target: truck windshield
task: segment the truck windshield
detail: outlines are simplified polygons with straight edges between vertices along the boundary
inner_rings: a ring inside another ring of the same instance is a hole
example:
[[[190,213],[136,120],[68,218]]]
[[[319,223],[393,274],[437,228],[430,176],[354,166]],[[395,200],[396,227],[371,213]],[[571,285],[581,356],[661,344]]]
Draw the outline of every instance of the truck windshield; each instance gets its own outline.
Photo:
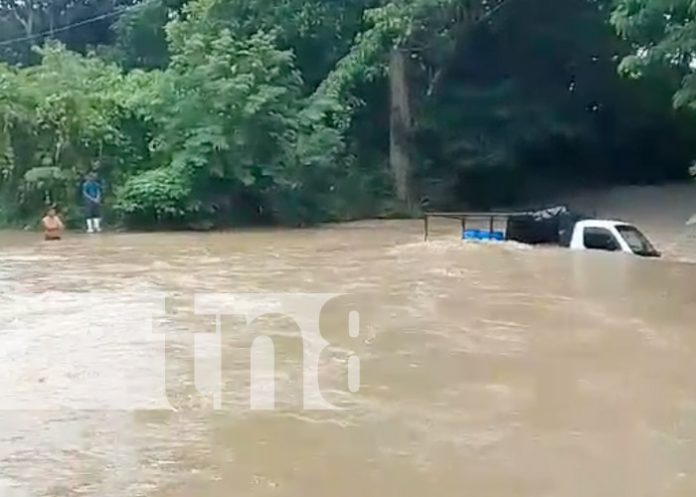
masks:
[[[655,256],[659,254],[646,237],[636,228],[630,225],[621,225],[616,227],[621,235],[635,254],[643,256]]]

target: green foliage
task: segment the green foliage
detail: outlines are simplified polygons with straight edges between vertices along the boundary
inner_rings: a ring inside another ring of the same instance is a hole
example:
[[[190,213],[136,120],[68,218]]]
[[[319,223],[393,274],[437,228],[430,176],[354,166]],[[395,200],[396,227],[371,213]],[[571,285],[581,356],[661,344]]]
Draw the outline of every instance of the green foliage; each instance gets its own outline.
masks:
[[[428,165],[417,170],[417,178],[429,197],[442,206],[453,205],[487,208],[500,204],[531,201],[560,184],[588,185],[593,183],[618,181],[647,182],[683,178],[690,158],[694,153],[694,129],[688,116],[674,112],[669,105],[670,80],[661,76],[635,81],[620,78],[616,70],[616,60],[631,48],[617,38],[606,21],[608,2],[569,0],[565,2],[541,0],[537,9],[526,9],[518,4],[494,22],[487,23],[468,35],[466,44],[458,47],[436,91],[430,92],[433,81],[423,77],[418,86],[425,94],[418,121],[418,148],[422,162]]]
[[[121,104],[120,94],[124,79],[119,69],[94,58],[84,58],[59,46],[48,46],[39,52],[43,64],[21,70],[0,68],[0,121],[2,128],[0,143],[1,190],[3,199],[18,216],[35,215],[43,209],[46,202],[57,202],[64,205],[73,205],[81,177],[88,171],[98,165],[105,175],[112,170],[126,167],[130,160],[131,145],[122,125],[128,114]]]
[[[674,94],[674,104],[678,107],[696,107],[696,64],[694,58],[696,47],[696,4],[690,0],[619,0],[616,4],[611,20],[617,31],[624,38],[631,41],[634,51],[622,60],[620,68],[623,73],[632,77],[639,77],[660,64],[668,66],[683,77],[681,88]]]
[[[321,116],[304,109],[301,74],[295,69],[293,53],[278,48],[275,35],[259,31],[246,38],[237,36],[228,28],[212,24],[209,31],[190,33],[191,25],[206,25],[196,12],[197,3],[191,7],[190,17],[173,25],[170,31],[173,52],[171,63],[167,70],[151,80],[154,93],[134,104],[152,129],[151,151],[167,165],[156,172],[147,171],[129,180],[119,194],[125,200],[116,206],[128,218],[142,216],[157,209],[157,203],[166,206],[166,213],[196,219],[207,216],[219,217],[229,213],[241,191],[254,190],[259,209],[270,214],[274,220],[300,221],[307,216],[288,216],[288,203],[307,204],[306,196],[312,194],[304,184],[319,174],[332,174],[343,151],[342,136],[321,123]],[[160,191],[154,189],[153,184],[166,178],[177,178]]]
[[[407,51],[413,57],[438,68],[447,63],[459,39],[483,16],[500,5],[500,1],[474,0],[469,1],[451,0],[394,0],[364,11],[364,18],[369,27],[358,35],[349,52],[343,57],[317,90],[315,98],[322,100],[329,98],[337,101],[337,123],[345,128],[349,124],[352,114],[363,102],[354,95],[356,85],[386,76],[389,51],[396,48]]]
[[[191,191],[191,187],[186,174],[173,168],[165,167],[151,170],[130,178],[126,182],[118,191],[116,208],[140,223],[157,223],[164,219],[175,219],[185,217],[188,209],[187,202]]]
[[[672,93],[679,106],[696,106],[696,79],[693,75],[693,9],[689,0],[618,0],[611,20],[628,43],[618,38],[607,23],[611,0],[539,0],[533,9],[523,2],[490,0],[157,0],[20,2],[0,0],[0,38],[35,36],[40,49],[32,50],[26,41],[1,46],[0,57],[17,65],[0,65],[0,216],[6,220],[34,220],[50,201],[58,203],[70,219],[80,216],[79,186],[85,173],[96,167],[107,186],[107,215],[128,225],[176,226],[251,223],[303,224],[398,212],[388,165],[390,118],[388,60],[395,49],[406,55],[404,79],[413,121],[408,127],[414,198],[426,197],[441,208],[501,203],[521,199],[517,192],[531,183],[578,182],[590,178],[606,181],[652,181],[681,177],[696,151],[691,115],[670,109]],[[104,20],[62,32],[60,26],[108,13]],[[645,76],[637,81],[619,79],[615,66],[622,57],[624,73]],[[57,28],[54,37],[42,32]],[[66,44],[43,43],[49,38]]]

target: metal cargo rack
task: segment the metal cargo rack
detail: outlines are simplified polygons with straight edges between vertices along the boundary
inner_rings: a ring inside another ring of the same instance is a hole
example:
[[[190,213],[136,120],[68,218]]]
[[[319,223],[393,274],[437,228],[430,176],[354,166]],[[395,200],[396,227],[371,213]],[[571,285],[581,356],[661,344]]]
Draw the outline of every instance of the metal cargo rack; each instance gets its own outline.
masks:
[[[424,214],[424,240],[428,242],[429,234],[429,224],[430,218],[438,218],[457,219],[461,221],[462,234],[466,229],[468,220],[488,220],[490,233],[494,231],[495,220],[507,220],[512,217],[528,216],[530,212],[477,212],[473,212],[429,212]]]

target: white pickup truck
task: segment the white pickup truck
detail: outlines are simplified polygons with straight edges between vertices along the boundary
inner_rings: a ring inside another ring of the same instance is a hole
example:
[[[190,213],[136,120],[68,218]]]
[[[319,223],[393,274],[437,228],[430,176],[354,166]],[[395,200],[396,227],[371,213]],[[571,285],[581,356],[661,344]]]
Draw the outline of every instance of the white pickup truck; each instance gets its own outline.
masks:
[[[455,212],[425,213],[425,239],[428,239],[430,217],[440,217],[461,220],[462,236],[465,240],[490,241],[513,241],[533,245],[557,245],[576,250],[599,250],[629,253],[644,257],[660,257],[661,255],[640,230],[631,224],[624,221],[596,219],[571,213],[565,206],[532,211],[506,212]],[[472,221],[487,222],[488,230],[471,229]],[[504,230],[499,226],[504,221]]]
[[[574,250],[593,250],[620,251],[646,257],[660,257],[660,253],[656,250],[644,234],[633,225],[618,221],[594,219],[577,221],[574,225],[569,247]]]

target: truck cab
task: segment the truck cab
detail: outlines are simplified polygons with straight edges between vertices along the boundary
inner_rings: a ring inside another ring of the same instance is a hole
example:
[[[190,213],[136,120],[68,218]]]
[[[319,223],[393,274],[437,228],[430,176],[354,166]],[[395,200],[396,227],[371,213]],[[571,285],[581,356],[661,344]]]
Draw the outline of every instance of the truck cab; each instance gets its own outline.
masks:
[[[576,250],[592,250],[619,251],[645,257],[660,257],[660,253],[656,250],[645,236],[634,226],[625,222],[609,220],[590,219],[576,222],[574,226],[569,248]]]

